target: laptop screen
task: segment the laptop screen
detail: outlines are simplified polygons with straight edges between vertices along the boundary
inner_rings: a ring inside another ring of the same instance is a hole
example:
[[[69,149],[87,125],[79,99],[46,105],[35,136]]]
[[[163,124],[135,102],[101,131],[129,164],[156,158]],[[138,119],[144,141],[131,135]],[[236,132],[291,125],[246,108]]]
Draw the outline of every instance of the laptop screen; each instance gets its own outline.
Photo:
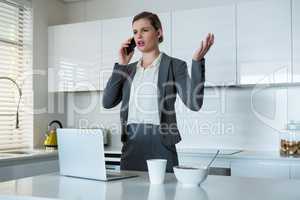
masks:
[[[58,148],[59,162],[60,175],[79,177],[84,178],[102,180],[106,180],[106,176],[105,163],[104,153],[103,134],[101,129],[57,129]]]

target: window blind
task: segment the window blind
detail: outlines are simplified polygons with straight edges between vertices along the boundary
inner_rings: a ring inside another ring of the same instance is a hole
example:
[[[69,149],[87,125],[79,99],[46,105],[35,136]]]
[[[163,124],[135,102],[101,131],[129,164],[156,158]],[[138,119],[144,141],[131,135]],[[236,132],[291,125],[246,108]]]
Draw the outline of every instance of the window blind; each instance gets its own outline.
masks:
[[[19,92],[17,86],[12,81],[5,79],[0,79],[0,150],[27,148],[31,148],[33,145],[33,100],[32,77],[32,12],[31,8],[20,1],[4,0],[0,0],[0,77],[8,77],[14,80],[18,84],[21,89],[22,93],[19,110],[19,128],[16,128],[16,114],[19,97]]]

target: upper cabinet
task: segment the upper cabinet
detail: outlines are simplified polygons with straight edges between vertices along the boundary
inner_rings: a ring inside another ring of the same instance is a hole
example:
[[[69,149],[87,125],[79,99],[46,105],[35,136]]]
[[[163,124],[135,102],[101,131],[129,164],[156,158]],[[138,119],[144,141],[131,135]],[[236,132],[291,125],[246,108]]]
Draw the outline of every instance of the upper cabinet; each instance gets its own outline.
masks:
[[[106,84],[108,80],[111,75],[113,69],[114,63],[118,62],[118,55],[120,47],[123,42],[131,37],[132,37],[131,18],[129,17],[125,17],[127,18],[121,18],[102,20],[102,57],[100,73],[100,90],[106,89],[105,88]],[[137,51],[135,51],[135,55],[132,59],[132,60],[136,60]]]
[[[298,0],[293,0],[292,3],[293,1],[292,19],[293,25],[292,29],[293,31],[293,82],[295,82],[299,83],[300,81],[300,1]]]
[[[181,59],[187,62],[190,71],[193,54],[210,31],[215,34],[215,43],[205,57],[206,61],[206,79],[205,86],[219,86],[261,84],[270,84],[300,82],[300,1],[294,0],[260,0],[258,1],[243,1],[230,5],[189,10],[158,13],[162,24],[164,40],[160,45],[160,50],[171,56]],[[122,43],[133,36],[132,27],[132,17],[119,18],[49,27],[48,32],[48,52],[49,76],[48,85],[49,91],[82,91],[103,90],[112,72],[114,64],[118,61],[118,53]],[[132,62],[138,61],[142,56],[136,47]]]
[[[237,4],[237,59],[239,83],[242,84],[278,83],[285,83],[290,82],[291,74],[291,12],[290,1],[276,0],[262,0],[264,1],[245,2]]]
[[[171,12],[166,12],[164,13],[159,13],[158,15],[160,19],[162,25],[163,31],[163,41],[160,45],[160,51],[161,51],[171,56],[171,30],[172,32],[171,25]]]
[[[48,76],[48,88],[49,92],[60,91],[86,91],[99,90],[99,71],[101,64],[101,24],[100,20],[95,22],[89,22],[65,25],[53,26],[48,28],[48,65],[49,69]]]
[[[235,20],[235,8],[233,4],[232,6],[227,6],[199,9],[195,10],[177,11],[172,13],[172,55],[185,61],[186,61],[190,69],[193,53],[200,45],[202,39],[203,41],[209,32],[213,32],[215,36],[215,43],[205,57],[206,59],[206,86],[223,85],[236,85],[236,59]]]

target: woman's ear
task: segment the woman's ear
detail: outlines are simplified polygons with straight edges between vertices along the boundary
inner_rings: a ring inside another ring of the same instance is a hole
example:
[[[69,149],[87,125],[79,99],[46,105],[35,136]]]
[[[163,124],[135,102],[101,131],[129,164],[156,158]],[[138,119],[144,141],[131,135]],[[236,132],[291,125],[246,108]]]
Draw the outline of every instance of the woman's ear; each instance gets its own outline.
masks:
[[[163,35],[163,33],[162,29],[158,29],[157,31],[157,35],[158,39],[162,37]]]

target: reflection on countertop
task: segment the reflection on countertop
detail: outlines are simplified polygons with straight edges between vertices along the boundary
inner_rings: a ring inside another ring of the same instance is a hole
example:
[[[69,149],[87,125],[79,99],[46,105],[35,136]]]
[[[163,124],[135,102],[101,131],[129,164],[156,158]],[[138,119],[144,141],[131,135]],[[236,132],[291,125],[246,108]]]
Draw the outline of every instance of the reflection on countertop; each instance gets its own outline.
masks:
[[[205,200],[214,199],[218,200],[229,199],[234,200],[247,199],[282,200],[280,199],[298,200],[300,197],[300,193],[298,189],[300,182],[299,180],[285,180],[250,178],[215,176],[208,176],[207,180],[200,186],[192,187],[185,187],[178,183],[174,175],[170,173],[166,174],[165,183],[160,185],[150,185],[147,172],[136,172],[140,177],[107,182],[61,176],[57,174],[49,174],[0,183],[0,197],[4,195],[19,196],[27,196],[50,198],[55,198],[67,200],[76,199],[89,200],[93,199],[102,200],[177,200],[185,199],[194,200]]]

